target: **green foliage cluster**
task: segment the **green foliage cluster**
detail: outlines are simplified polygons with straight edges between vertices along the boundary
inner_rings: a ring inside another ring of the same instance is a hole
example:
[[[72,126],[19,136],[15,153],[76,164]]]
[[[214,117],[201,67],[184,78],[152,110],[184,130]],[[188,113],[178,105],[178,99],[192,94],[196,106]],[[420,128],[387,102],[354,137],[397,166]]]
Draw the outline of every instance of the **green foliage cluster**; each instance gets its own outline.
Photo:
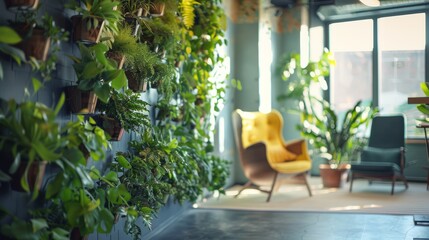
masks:
[[[314,148],[320,155],[331,163],[331,167],[338,167],[341,163],[349,161],[363,146],[364,142],[366,128],[372,119],[378,112],[378,108],[374,107],[371,102],[358,101],[354,106],[343,113],[337,113],[329,102],[325,100],[321,97],[323,90],[327,90],[328,87],[325,78],[330,74],[330,66],[336,64],[331,52],[325,49],[321,57],[318,61],[310,61],[305,66],[301,65],[301,58],[299,54],[291,54],[285,57],[282,61],[279,69],[283,79],[287,82],[286,93],[278,97],[279,100],[289,100],[298,101],[297,108],[292,111],[300,115],[301,121],[296,127],[300,131],[301,135],[308,139]],[[310,93],[312,86],[315,86],[321,92],[317,93]]]
[[[211,142],[213,128],[211,119],[217,115],[225,89],[224,84],[210,79],[218,64],[222,64],[224,57],[217,54],[217,49],[227,44],[223,38],[225,17],[218,0],[206,0],[193,5],[197,17],[194,26],[185,26],[181,21],[179,2],[172,0],[160,1],[167,4],[164,17],[140,19],[142,32],[153,34],[149,41],[140,35],[134,36],[130,26],[125,25],[120,9],[134,15],[134,7],[146,7],[155,1],[135,1],[87,0],[77,2],[73,0],[67,7],[78,12],[88,19],[88,28],[94,28],[103,17],[106,22],[111,38],[90,46],[79,43],[79,56],[69,56],[73,61],[78,87],[82,90],[95,92],[101,101],[97,106],[98,111],[117,119],[126,130],[134,133],[127,152],[117,153],[114,162],[104,171],[87,165],[88,156],[95,161],[106,160],[106,150],[111,147],[104,132],[90,116],[78,116],[76,120],[61,124],[57,121],[58,114],[65,100],[62,96],[56,108],[51,109],[36,102],[6,103],[0,115],[0,150],[12,156],[14,167],[22,158],[50,160],[55,166],[55,170],[39,193],[34,191],[22,181],[24,187],[43,206],[30,212],[28,221],[14,217],[0,228],[1,234],[8,237],[27,236],[31,239],[68,239],[72,233],[79,232],[84,236],[94,232],[107,233],[111,231],[117,216],[126,218],[124,230],[138,239],[143,231],[137,220],[142,220],[149,228],[153,218],[170,198],[177,202],[196,201],[205,190],[222,192],[228,173],[228,161],[221,159],[214,154]],[[151,123],[148,114],[148,104],[141,100],[141,95],[127,89],[128,72],[135,75],[142,81],[148,81],[159,90],[158,110],[167,110],[165,117]],[[21,59],[19,52],[12,49],[9,45],[20,41],[19,37],[6,38],[0,34],[0,50],[12,56],[19,63]],[[120,70],[115,62],[106,56],[107,51],[118,51],[126,56],[124,70]],[[10,169],[1,169],[0,180],[6,182],[10,180]],[[40,81],[33,81],[35,94],[43,85]],[[0,31],[11,32],[9,28],[0,28]],[[13,132],[2,129],[16,128]],[[10,217],[14,214],[2,212]],[[29,136],[20,136],[28,132]],[[112,9],[119,5],[119,10]]]

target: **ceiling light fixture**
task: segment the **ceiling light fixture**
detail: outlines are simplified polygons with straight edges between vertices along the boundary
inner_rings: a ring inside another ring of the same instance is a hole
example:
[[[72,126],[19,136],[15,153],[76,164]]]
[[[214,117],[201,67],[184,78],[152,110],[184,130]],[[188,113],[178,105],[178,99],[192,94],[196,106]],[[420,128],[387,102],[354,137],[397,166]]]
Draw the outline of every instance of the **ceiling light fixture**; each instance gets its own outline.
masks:
[[[367,6],[371,7],[375,7],[380,6],[380,1],[378,0],[360,0],[360,2]]]

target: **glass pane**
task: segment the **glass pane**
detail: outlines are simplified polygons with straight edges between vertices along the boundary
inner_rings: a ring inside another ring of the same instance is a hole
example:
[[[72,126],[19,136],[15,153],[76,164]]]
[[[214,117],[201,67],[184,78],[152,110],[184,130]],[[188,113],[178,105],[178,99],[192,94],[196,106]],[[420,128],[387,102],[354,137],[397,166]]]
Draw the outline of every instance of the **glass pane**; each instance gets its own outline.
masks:
[[[420,83],[425,81],[425,60],[424,56],[425,42],[425,13],[415,14],[381,18],[378,20],[379,58],[379,106],[383,113],[395,113],[400,112],[406,114],[407,118],[407,137],[413,137],[422,136],[415,126],[415,119],[421,115],[416,109],[416,105],[407,104],[408,97],[415,96],[422,96],[423,94],[420,88]]]
[[[362,20],[356,21],[330,24],[329,29],[330,49],[333,53],[337,64],[331,69],[330,82],[330,100],[337,111],[343,111],[352,107],[358,100],[372,100],[372,70],[373,30],[373,24],[372,20]]]

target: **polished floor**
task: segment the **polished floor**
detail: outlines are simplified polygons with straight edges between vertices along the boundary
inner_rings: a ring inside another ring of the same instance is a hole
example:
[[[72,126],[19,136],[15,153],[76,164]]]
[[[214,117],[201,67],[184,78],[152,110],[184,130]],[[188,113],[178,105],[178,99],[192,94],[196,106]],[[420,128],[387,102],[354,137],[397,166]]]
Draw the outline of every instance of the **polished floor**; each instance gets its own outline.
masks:
[[[161,231],[155,232],[149,239],[156,240],[188,240],[201,239],[211,240],[217,239],[228,240],[232,239],[243,240],[251,240],[255,239],[268,240],[342,240],[415,240],[429,239],[429,226],[414,225],[414,215],[392,215],[370,214],[328,213],[290,212],[264,211],[229,210],[197,209],[189,209],[179,216],[169,225]]]

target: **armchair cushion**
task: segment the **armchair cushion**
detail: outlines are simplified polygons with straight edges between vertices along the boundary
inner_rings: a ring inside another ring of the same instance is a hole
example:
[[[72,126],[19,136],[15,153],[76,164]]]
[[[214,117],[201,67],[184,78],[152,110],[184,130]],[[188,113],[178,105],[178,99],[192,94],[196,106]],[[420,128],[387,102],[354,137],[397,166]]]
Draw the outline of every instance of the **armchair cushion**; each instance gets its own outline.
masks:
[[[383,148],[367,147],[362,150],[361,157],[361,162],[378,162],[376,163],[384,162],[395,163],[399,165],[400,164],[401,154],[402,149],[400,148]]]
[[[271,163],[279,163],[287,161],[295,160],[297,156],[297,155],[287,150],[283,145],[278,144],[276,145],[267,145],[267,149],[268,149],[267,153],[267,157]]]

